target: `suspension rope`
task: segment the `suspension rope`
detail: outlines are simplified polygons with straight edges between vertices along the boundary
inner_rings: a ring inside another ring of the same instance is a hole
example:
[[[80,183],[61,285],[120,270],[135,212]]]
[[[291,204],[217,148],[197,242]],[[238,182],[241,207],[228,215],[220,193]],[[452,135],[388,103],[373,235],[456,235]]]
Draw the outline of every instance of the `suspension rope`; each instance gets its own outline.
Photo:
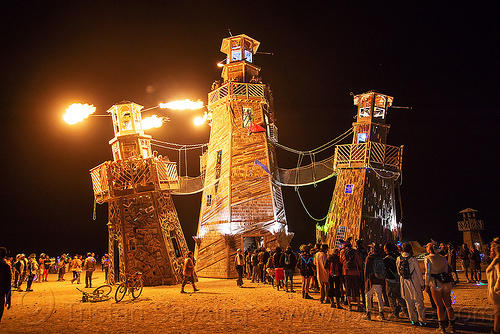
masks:
[[[328,216],[328,212],[327,215],[323,218],[319,219],[312,216],[306,207],[304,202],[303,201],[299,191],[299,189],[298,187],[294,187],[296,192],[297,192],[299,199],[305,211],[311,219],[312,219],[317,222],[325,221]]]
[[[350,128],[342,134],[330,141],[314,149],[306,151],[304,151],[293,149],[278,143],[275,143],[276,146],[281,148],[292,153],[299,154],[316,154],[321,152],[333,146],[339,142],[343,140],[353,132],[353,128]]]

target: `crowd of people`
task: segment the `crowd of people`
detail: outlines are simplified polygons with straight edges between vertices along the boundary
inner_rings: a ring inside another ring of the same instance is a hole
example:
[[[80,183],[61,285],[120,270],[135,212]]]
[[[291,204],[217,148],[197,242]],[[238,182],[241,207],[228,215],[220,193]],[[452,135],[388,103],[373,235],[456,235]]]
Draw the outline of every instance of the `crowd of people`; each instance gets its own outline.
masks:
[[[468,283],[482,284],[481,269],[481,262],[491,263],[487,269],[490,300],[498,300],[495,305],[495,318],[494,333],[498,332],[500,309],[500,284],[498,279],[500,272],[499,247],[498,240],[492,243],[490,252],[480,253],[476,247],[464,244],[457,250],[450,244],[427,243],[422,270],[410,243],[399,245],[388,243],[382,246],[372,243],[365,248],[362,241],[349,239],[342,242],[338,248],[330,249],[327,244],[302,245],[297,253],[288,246],[284,252],[279,246],[274,250],[262,248],[243,250],[238,249],[235,259],[235,267],[238,274],[237,286],[243,287],[244,277],[252,283],[271,284],[274,288],[288,292],[294,293],[293,276],[296,268],[302,278],[301,287],[302,299],[312,299],[310,291],[319,292],[320,303],[328,303],[333,308],[362,311],[366,320],[372,320],[372,316],[378,312],[380,319],[385,320],[384,307],[389,306],[392,317],[398,318],[402,316],[408,317],[413,326],[427,326],[427,320],[424,304],[424,293],[428,296],[432,306],[436,310],[440,331],[455,333],[455,315],[452,303],[452,287],[459,283],[456,266],[459,260]],[[377,308],[374,308],[373,295],[377,297]]]
[[[414,326],[428,326],[424,303],[424,293],[428,295],[431,304],[436,310],[440,330],[444,333],[448,331],[455,332],[455,315],[452,303],[452,286],[460,283],[456,268],[459,259],[467,283],[474,282],[482,285],[481,262],[487,263],[488,296],[494,305],[494,327],[491,333],[500,333],[500,239],[496,238],[481,255],[478,249],[464,244],[457,250],[450,244],[427,243],[422,271],[411,244],[396,245],[389,242],[383,246],[373,243],[364,248],[362,241],[348,239],[335,249],[329,249],[327,244],[303,245],[294,253],[289,245],[284,251],[279,246],[273,250],[264,248],[243,250],[238,248],[234,263],[238,275],[237,286],[243,287],[245,277],[253,283],[269,284],[278,290],[294,293],[294,272],[300,273],[302,299],[312,299],[310,291],[318,292],[320,302],[330,304],[332,308],[363,311],[368,321],[377,312],[381,320],[386,320],[384,306],[389,305],[391,317],[406,316]],[[71,283],[80,284],[80,273],[85,270],[85,288],[92,288],[92,275],[97,263],[94,253],[87,253],[85,258],[81,255],[71,256],[64,254],[54,259],[43,253],[37,258],[35,253],[30,255],[18,254],[15,259],[7,256],[7,250],[0,246],[0,320],[5,307],[9,308],[11,303],[11,290],[31,292],[34,282],[47,282],[49,273],[57,274],[57,281],[64,281],[68,271],[72,272]],[[196,261],[192,252],[188,252],[183,265],[184,280],[181,289],[182,294],[186,284],[191,283],[194,291],[198,291],[195,285],[197,279],[195,269]],[[105,254],[100,261],[107,281],[108,277],[109,257]],[[373,295],[376,295],[378,308],[374,308]],[[24,281],[27,287],[23,291]]]

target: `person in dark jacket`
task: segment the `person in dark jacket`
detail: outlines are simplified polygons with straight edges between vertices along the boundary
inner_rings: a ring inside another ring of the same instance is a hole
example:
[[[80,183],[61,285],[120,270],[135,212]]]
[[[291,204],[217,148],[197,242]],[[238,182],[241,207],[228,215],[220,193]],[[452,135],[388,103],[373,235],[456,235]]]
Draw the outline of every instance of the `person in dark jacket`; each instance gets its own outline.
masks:
[[[328,297],[331,302],[331,307],[334,308],[343,309],[340,302],[341,296],[342,272],[342,264],[340,260],[339,251],[338,249],[335,249],[332,254],[329,255],[325,264],[325,268],[329,273],[329,284],[330,288],[328,293]]]
[[[472,245],[470,247],[470,261],[471,279],[476,283],[480,283],[482,279],[481,274],[481,258],[480,253],[477,249],[477,248]]]
[[[448,248],[447,256],[447,260],[449,265],[449,273],[454,279],[455,284],[459,283],[458,275],[456,270],[457,254],[452,244],[448,244],[447,248]]]
[[[276,247],[275,252],[273,256],[275,269],[275,279],[277,291],[284,287],[284,266],[283,255],[282,251],[280,247]]]
[[[384,244],[384,251],[386,255],[384,258],[384,262],[386,269],[386,289],[390,305],[393,311],[393,315],[397,318],[399,317],[399,314],[406,304],[405,300],[401,297],[401,293],[400,280],[396,263],[396,260],[399,255],[398,253],[398,249],[395,245],[391,243]]]
[[[288,246],[282,258],[283,258],[283,263],[285,282],[285,291],[289,293],[288,285],[288,281],[290,281],[290,292],[293,293],[295,292],[293,288],[293,276],[297,262],[297,260],[295,255],[292,251],[291,246]]]
[[[381,248],[376,244],[370,244],[370,250],[365,262],[364,272],[365,284],[365,290],[367,306],[366,319],[371,321],[372,301],[372,297],[375,292],[377,296],[380,319],[385,320],[383,309],[384,311],[383,292],[383,287],[385,284],[386,271],[385,267]],[[383,266],[383,277],[381,277],[379,269],[376,269],[380,266]]]
[[[11,278],[12,280],[11,271],[11,267],[6,263],[5,258],[7,254],[7,249],[3,247],[0,247],[0,322],[3,315],[4,308],[10,309],[11,303]]]
[[[299,268],[302,279],[302,298],[307,299],[313,299],[308,293],[312,277],[314,276],[314,271],[313,267],[314,265],[312,256],[311,256],[309,247],[306,245],[302,245],[300,248],[300,253],[298,257],[297,266]]]
[[[458,252],[458,257],[461,261],[462,268],[465,273],[467,283],[470,283],[468,272],[469,272],[470,262],[470,252],[466,243],[465,244],[464,242],[462,246]]]

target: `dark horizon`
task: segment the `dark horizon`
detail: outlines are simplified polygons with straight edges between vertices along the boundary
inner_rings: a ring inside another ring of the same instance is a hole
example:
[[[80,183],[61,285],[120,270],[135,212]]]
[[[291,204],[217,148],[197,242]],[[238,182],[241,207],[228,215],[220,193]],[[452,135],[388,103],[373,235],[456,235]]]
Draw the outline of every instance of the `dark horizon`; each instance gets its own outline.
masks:
[[[460,211],[469,207],[479,211],[478,217],[485,222],[485,242],[500,234],[500,227],[495,222],[498,180],[494,174],[498,153],[494,146],[494,130],[489,128],[496,121],[494,100],[498,83],[495,69],[498,56],[496,21],[497,4],[435,4],[355,1],[311,6],[257,2],[244,6],[224,4],[149,4],[132,2],[83,4],[55,2],[41,4],[11,3],[1,6],[8,15],[2,24],[3,30],[2,133],[6,147],[2,167],[6,185],[2,206],[5,213],[0,229],[0,246],[6,246],[14,257],[17,252],[56,255],[63,253],[107,252],[107,205],[97,205],[97,221],[92,221],[93,199],[89,170],[112,157],[108,142],[114,135],[108,118],[92,118],[71,127],[62,121],[64,110],[73,102],[94,104],[100,115],[118,101],[129,100],[148,107],[164,102],[189,98],[206,100],[212,82],[220,78],[220,69],[215,64],[225,58],[219,50],[223,38],[229,35],[245,34],[261,42],[260,50],[274,55],[256,54],[254,63],[261,67],[261,79],[272,87],[280,144],[299,150],[311,150],[331,140],[351,127],[356,110],[350,95],[375,90],[394,97],[394,105],[413,108],[389,110],[387,121],[391,126],[387,143],[395,146],[404,145],[402,195],[404,240],[462,242],[456,223],[461,219]],[[161,128],[148,131],[155,139],[184,144],[208,142],[209,127],[192,127],[192,118],[203,112],[154,111],[172,120]],[[293,188],[283,187],[289,231],[295,232],[292,247],[315,241],[315,222],[307,216]],[[173,197],[190,250],[194,247],[201,194]],[[301,187],[300,193],[313,217],[325,217],[336,182],[333,178],[314,187]],[[294,168],[298,158],[277,148],[278,163],[281,168]],[[198,157],[195,153],[188,161],[188,175],[198,176]],[[177,153],[154,148],[174,161],[178,160]]]

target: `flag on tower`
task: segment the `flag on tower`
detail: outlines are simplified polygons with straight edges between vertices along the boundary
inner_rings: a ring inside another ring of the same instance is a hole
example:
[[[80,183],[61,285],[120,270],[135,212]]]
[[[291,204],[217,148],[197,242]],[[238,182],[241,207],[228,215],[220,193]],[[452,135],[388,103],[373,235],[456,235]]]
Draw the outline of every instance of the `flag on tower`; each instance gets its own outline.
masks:
[[[266,130],[264,128],[257,124],[253,122],[250,122],[249,131],[249,132],[253,133],[258,132],[265,132]]]
[[[272,176],[272,175],[268,168],[258,160],[256,158],[254,161],[254,165],[258,165],[259,166],[267,173],[271,176]]]

